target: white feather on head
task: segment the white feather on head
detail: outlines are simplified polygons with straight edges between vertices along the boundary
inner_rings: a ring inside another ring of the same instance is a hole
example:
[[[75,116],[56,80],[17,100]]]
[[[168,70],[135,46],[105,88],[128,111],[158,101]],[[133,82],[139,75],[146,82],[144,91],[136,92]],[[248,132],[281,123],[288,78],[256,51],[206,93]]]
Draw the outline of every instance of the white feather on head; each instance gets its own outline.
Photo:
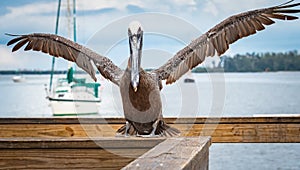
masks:
[[[133,35],[138,33],[139,27],[142,31],[142,26],[140,22],[136,21],[132,21],[129,25],[129,29]]]

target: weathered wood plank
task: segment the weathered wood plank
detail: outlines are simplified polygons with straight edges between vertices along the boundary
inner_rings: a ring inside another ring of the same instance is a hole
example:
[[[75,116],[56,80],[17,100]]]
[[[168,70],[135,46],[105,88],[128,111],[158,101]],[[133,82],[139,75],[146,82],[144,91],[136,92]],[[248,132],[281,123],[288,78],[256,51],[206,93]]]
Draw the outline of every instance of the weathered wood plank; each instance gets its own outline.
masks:
[[[213,124],[220,123],[224,124],[241,123],[239,124],[246,123],[300,123],[300,116],[291,116],[287,117],[287,116],[280,117],[276,116],[272,117],[265,116],[267,117],[206,117],[184,118],[164,118],[165,122],[169,124],[207,124],[211,123]],[[0,118],[0,124],[121,124],[125,123],[124,118],[88,118],[68,117],[57,117],[53,118]]]
[[[112,124],[0,124],[0,137],[43,137],[47,138],[60,137],[110,137],[115,136],[116,129],[117,129],[123,125],[121,124],[116,125]]]
[[[136,158],[148,151],[148,149],[132,149],[128,150],[124,149],[120,150],[112,150],[108,151],[103,149],[0,149],[0,165],[1,169],[119,169],[125,166]],[[126,155],[129,157],[117,155],[113,153],[116,152],[122,155]]]
[[[140,157],[136,159],[128,165],[121,169],[126,170],[145,170],[150,169],[148,170],[159,169],[170,169],[187,170],[191,169],[204,170],[208,170],[208,159],[209,147],[211,144],[209,137],[200,137],[198,138],[170,138],[159,144]]]
[[[247,143],[252,142],[300,142],[300,117],[251,117],[241,118],[232,117],[228,118],[165,118],[166,122],[182,131],[181,136],[212,136],[212,142],[243,142]],[[0,138],[19,137],[43,137],[47,138],[68,137],[114,137],[116,130],[124,124],[124,119],[118,118],[101,119],[97,118],[84,118],[84,120],[73,118],[53,118],[19,119],[12,119],[0,119]]]
[[[174,125],[176,127],[180,129],[183,136],[212,136],[212,142],[223,143],[283,143],[300,142],[300,124],[256,124],[250,123],[248,124],[217,124],[219,125],[210,124],[202,125],[196,124],[191,127],[178,126]]]
[[[8,138],[0,139],[0,168],[3,169],[120,169],[133,161],[141,165],[139,168],[144,169],[155,169],[157,162],[159,167],[175,169],[174,167],[182,169],[208,169],[208,153],[211,142],[209,137],[191,138],[143,138],[131,137],[127,138],[123,137],[105,138],[50,138],[18,138]],[[130,166],[125,169],[134,169]]]
[[[80,148],[89,149],[95,149],[99,148],[110,149],[117,149],[144,148],[148,149],[153,147],[165,140],[165,138],[151,138],[129,137],[116,137],[94,138],[37,138],[23,138],[17,137],[19,138],[0,138],[0,149],[6,149],[10,148],[17,149],[48,149],[52,148],[59,149],[82,149]]]
[[[0,138],[0,169],[76,169],[119,169],[127,165],[127,164],[143,154],[161,142],[165,140],[164,138],[115,138],[57,138],[22,138]]]

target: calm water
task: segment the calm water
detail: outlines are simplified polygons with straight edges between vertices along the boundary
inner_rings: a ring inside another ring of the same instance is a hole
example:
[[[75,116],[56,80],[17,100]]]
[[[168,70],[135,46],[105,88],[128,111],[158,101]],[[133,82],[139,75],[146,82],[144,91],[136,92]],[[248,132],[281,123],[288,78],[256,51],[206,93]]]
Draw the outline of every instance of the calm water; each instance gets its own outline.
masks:
[[[216,74],[196,74],[190,75],[196,80],[195,84],[188,84],[181,81],[170,86],[165,86],[162,92],[163,106],[164,104],[163,113],[165,117],[172,116],[182,117],[197,116],[252,116],[255,114],[299,114],[300,110],[300,72],[279,72],[277,73],[238,73]],[[212,144],[210,152],[210,169],[300,169],[300,144]],[[0,75],[0,93],[1,97],[0,110],[0,117],[51,117],[52,115],[48,102],[45,98],[46,94],[44,85],[49,83],[49,75],[25,75],[26,79],[25,83],[13,83],[10,75]],[[100,113],[96,116],[109,117],[121,117],[123,116],[119,93],[115,86],[104,80],[100,80],[103,88],[101,91],[102,102],[100,108]]]
[[[195,84],[183,83],[182,80],[177,83],[170,86],[164,86],[162,93],[162,97],[164,108],[163,110],[165,117],[172,116],[179,116],[183,117],[194,116],[252,116],[255,114],[300,114],[300,72],[279,72],[277,73],[230,73],[224,74],[193,74],[192,77],[197,80]],[[0,75],[0,94],[2,98],[0,105],[0,117],[52,117],[51,110],[46,99],[45,84],[49,84],[49,75],[25,75],[26,79],[25,83],[13,83],[10,75]],[[99,116],[109,117],[118,116],[123,116],[121,103],[119,93],[117,88],[106,80],[99,80],[103,88],[101,93],[102,101]],[[64,77],[64,75],[60,75],[55,77]]]

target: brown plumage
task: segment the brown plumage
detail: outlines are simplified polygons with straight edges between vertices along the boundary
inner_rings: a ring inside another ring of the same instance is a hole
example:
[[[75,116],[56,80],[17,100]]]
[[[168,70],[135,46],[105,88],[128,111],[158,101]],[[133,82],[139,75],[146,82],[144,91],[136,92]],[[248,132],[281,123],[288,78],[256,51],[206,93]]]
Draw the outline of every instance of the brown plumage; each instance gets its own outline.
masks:
[[[172,128],[164,123],[162,113],[162,105],[160,95],[160,91],[162,87],[161,81],[165,79],[167,84],[171,84],[177,80],[184,74],[204,61],[206,57],[213,56],[216,54],[220,56],[228,50],[229,45],[244,37],[254,34],[265,29],[265,26],[275,23],[272,19],[289,20],[293,20],[299,18],[287,14],[300,12],[300,10],[294,9],[290,9],[300,5],[300,3],[291,4],[292,0],[281,5],[269,8],[254,10],[231,16],[217,25],[201,36],[193,41],[187,46],[178,52],[169,60],[159,68],[151,72],[147,72],[140,68],[140,63],[142,47],[142,39],[143,31],[139,24],[129,28],[130,55],[129,64],[124,72],[109,59],[96,53],[91,50],[76,43],[59,36],[50,34],[37,34],[21,35],[9,41],[7,45],[16,44],[11,51],[15,51],[26,45],[25,50],[30,50],[41,51],[56,57],[61,57],[67,60],[74,62],[81,68],[87,72],[96,81],[95,71],[91,64],[94,63],[102,75],[107,79],[111,81],[119,87],[121,93],[126,124],[118,130],[118,133],[129,135],[150,135],[173,136],[180,132],[176,129]]]

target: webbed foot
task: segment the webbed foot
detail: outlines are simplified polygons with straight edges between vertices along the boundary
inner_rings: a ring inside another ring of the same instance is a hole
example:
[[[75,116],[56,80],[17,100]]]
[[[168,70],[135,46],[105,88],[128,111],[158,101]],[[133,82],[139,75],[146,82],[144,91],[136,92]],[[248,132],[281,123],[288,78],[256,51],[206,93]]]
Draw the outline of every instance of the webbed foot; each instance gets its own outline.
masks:
[[[138,137],[149,138],[156,138],[161,137],[161,135],[157,135],[150,133],[152,134],[146,135],[141,135],[137,134],[136,136]]]
[[[130,134],[128,132],[131,125],[128,121],[126,121],[125,128],[125,132],[124,133],[120,132],[122,133],[116,133],[116,135],[114,136],[119,137],[130,137]]]

